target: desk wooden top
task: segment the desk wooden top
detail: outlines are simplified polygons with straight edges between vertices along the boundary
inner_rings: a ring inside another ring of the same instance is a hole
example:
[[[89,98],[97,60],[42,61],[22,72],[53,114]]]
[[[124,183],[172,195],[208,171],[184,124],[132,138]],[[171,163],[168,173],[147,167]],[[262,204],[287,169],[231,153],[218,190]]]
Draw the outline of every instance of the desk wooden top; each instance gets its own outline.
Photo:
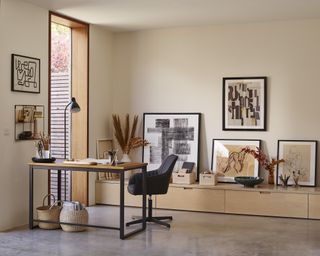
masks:
[[[147,163],[134,162],[124,163],[115,166],[109,165],[99,164],[95,165],[87,164],[65,163],[57,160],[55,163],[38,163],[32,162],[28,164],[31,167],[38,169],[54,169],[56,170],[60,168],[63,169],[76,169],[80,171],[82,170],[84,171],[88,170],[97,171],[103,171],[107,170],[112,171],[123,171],[127,170],[138,169],[147,166]]]

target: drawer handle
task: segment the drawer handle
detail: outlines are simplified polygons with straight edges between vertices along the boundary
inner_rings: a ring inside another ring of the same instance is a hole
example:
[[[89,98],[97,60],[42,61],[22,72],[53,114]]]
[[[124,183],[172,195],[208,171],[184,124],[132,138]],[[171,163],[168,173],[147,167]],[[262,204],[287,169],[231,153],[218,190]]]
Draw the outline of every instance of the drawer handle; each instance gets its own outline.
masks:
[[[190,187],[183,187],[184,190],[188,190],[186,189],[192,190],[194,188]]]
[[[263,194],[271,194],[271,192],[261,191],[258,193]]]

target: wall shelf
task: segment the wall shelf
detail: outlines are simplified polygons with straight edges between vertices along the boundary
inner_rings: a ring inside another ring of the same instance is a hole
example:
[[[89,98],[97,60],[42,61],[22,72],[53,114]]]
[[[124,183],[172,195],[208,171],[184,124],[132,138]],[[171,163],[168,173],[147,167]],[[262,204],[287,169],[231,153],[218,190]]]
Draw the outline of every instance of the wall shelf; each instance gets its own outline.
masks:
[[[15,117],[15,141],[30,140],[35,140],[40,138],[40,133],[44,131],[44,105],[15,105],[15,113],[14,111]]]

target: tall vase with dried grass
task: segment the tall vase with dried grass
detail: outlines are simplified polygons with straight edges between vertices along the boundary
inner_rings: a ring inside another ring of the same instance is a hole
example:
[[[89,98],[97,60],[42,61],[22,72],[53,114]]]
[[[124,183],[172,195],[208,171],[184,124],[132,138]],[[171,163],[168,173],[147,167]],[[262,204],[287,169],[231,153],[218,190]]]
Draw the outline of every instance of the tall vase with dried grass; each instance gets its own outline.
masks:
[[[138,121],[138,115],[135,115],[133,119],[133,123],[131,127],[130,126],[130,118],[129,114],[126,114],[125,121],[124,129],[122,128],[121,121],[119,115],[112,115],[113,119],[113,124],[114,128],[115,136],[123,153],[123,156],[122,161],[125,162],[130,162],[129,154],[132,149],[135,149],[139,147],[145,146],[150,143],[146,140],[145,140],[140,137],[135,137]]]

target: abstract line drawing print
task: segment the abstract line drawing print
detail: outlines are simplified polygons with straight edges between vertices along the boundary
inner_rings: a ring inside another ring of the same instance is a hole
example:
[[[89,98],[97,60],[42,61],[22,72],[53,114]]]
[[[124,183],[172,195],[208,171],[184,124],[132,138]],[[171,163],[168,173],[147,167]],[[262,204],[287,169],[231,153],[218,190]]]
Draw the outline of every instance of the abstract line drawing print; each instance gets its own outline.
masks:
[[[36,77],[38,70],[37,63],[34,61],[22,61],[18,59],[15,59],[15,69],[17,80],[17,84],[21,86],[37,88],[38,86],[36,79]]]
[[[144,130],[144,138],[150,142],[150,144],[144,148],[144,161],[148,163],[148,170],[157,169],[163,161],[168,155],[173,154],[179,155],[175,170],[181,167],[184,161],[193,162],[197,165],[198,159],[198,145],[199,133],[198,121],[199,116],[193,117],[194,116],[172,115],[151,114],[149,115],[145,115]]]
[[[261,126],[261,107],[260,103],[261,97],[261,92],[260,88],[259,83],[255,82],[236,82],[234,83],[229,83],[228,88],[228,122],[230,125],[249,126]]]
[[[12,85],[11,90],[16,91],[32,93],[40,93],[40,59],[20,55],[12,54],[12,62],[11,64],[12,68],[11,73],[12,71]]]

